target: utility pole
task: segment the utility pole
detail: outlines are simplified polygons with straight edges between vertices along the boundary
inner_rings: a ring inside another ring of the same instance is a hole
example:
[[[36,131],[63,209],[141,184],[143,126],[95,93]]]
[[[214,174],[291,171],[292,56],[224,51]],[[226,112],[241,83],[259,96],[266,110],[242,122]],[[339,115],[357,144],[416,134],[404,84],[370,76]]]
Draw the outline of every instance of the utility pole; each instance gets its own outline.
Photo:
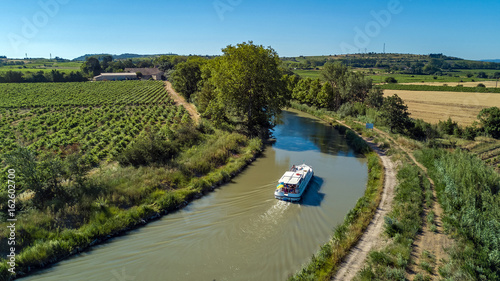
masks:
[[[386,44],[384,42],[383,48],[383,52],[385,55],[385,48]]]

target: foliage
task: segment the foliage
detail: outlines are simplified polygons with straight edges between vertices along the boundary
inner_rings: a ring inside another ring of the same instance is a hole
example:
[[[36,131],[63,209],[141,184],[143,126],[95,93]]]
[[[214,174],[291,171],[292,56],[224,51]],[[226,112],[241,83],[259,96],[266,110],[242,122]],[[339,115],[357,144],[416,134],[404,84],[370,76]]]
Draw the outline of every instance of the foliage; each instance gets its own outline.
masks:
[[[500,93],[500,88],[494,88],[472,87],[463,87],[463,85],[457,86],[443,86],[421,85],[417,85],[395,84],[387,84],[383,85],[376,86],[382,89],[395,90],[421,91],[436,91],[459,92],[481,92]]]
[[[392,95],[394,96],[389,96],[384,99],[383,105],[381,109],[381,117],[385,120],[387,125],[390,127],[391,131],[394,131],[402,133],[409,128],[411,123],[409,117],[409,112],[407,111],[408,107],[405,105],[403,100],[397,95]]]
[[[224,55],[208,62],[209,75],[207,82],[213,90],[215,99],[210,102],[207,110],[212,112],[221,110],[228,119],[234,119],[238,123],[244,125],[246,133],[251,136],[257,136],[266,137],[275,124],[274,118],[281,112],[281,108],[288,104],[289,94],[286,88],[287,84],[279,67],[279,57],[273,49],[255,45],[251,42],[239,44],[235,46],[230,45],[223,49]],[[222,119],[226,119],[222,116],[213,115],[212,118],[216,117]]]
[[[365,101],[366,105],[372,108],[378,109],[383,106],[384,99],[383,95],[384,95],[382,90],[377,88],[374,88],[370,90]]]
[[[94,57],[87,57],[85,61],[81,66],[81,71],[90,77],[93,77],[99,75],[102,71],[102,69],[100,63],[98,59]]]
[[[459,276],[468,276],[476,280],[498,280],[500,276],[500,241],[496,238],[500,237],[500,176],[476,157],[466,152],[459,150],[453,153],[434,149],[426,149],[416,154],[417,158],[429,169],[430,175],[435,182],[439,200],[445,212],[444,227],[459,237],[459,246],[451,252],[450,262],[446,267],[454,267],[454,271],[444,270],[445,275],[443,277],[452,279]]]
[[[178,152],[177,144],[175,144],[163,138],[157,132],[148,132],[145,136],[141,137],[130,144],[122,153],[117,156],[117,161],[122,165],[144,166],[154,164],[166,164],[176,156]]]
[[[488,134],[492,136],[493,138],[500,139],[500,108],[496,107],[492,107],[488,108],[482,109],[478,115],[478,118],[481,124],[484,131]]]
[[[394,84],[394,83],[398,83],[398,81],[393,77],[386,77],[384,81],[387,83]]]
[[[175,67],[175,71],[171,75],[172,86],[187,99],[189,100],[192,94],[193,94],[199,90],[199,83],[202,79],[201,74],[201,69],[203,65],[206,61],[204,59],[197,57],[191,57],[185,62],[178,63]]]
[[[420,171],[413,166],[404,164],[397,173],[398,182],[392,210],[385,218],[385,234],[392,238],[385,247],[377,251],[371,251],[368,256],[368,266],[359,272],[355,280],[370,280],[407,280],[405,276],[405,272],[410,264],[412,245],[415,238],[421,227],[422,221],[421,214],[423,210],[424,191],[430,191],[430,182],[425,179]]]

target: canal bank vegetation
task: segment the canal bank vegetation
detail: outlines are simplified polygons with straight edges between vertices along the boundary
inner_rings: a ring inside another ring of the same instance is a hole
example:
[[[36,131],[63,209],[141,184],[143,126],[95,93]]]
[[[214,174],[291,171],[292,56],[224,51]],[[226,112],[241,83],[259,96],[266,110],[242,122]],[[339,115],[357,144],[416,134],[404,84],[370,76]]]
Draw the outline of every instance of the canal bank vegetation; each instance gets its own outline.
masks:
[[[230,179],[252,160],[262,149],[262,142],[256,138],[252,139],[240,134],[215,130],[210,134],[201,134],[195,146],[179,146],[178,155],[169,159],[167,163],[160,163],[153,161],[148,165],[136,165],[112,163],[93,170],[87,169],[85,155],[72,155],[62,159],[46,154],[39,154],[26,148],[21,148],[7,155],[6,158],[11,167],[16,167],[20,186],[30,186],[31,190],[23,195],[18,202],[19,213],[16,228],[16,248],[19,252],[16,257],[16,271],[18,276],[48,265],[103,241],[124,231],[143,225],[149,220],[158,218],[162,215],[179,208]],[[0,276],[3,281],[12,277],[5,260],[0,265]],[[150,153],[143,144],[131,145],[131,149],[137,149],[146,154]],[[1,229],[2,245],[7,245],[5,229]],[[81,171],[80,174],[70,172]]]
[[[416,237],[422,226],[423,220],[422,216],[425,196],[431,189],[430,183],[421,170],[410,164],[404,164],[399,170],[397,175],[398,183],[395,196],[392,207],[392,211],[385,218],[384,233],[388,239],[387,244],[382,248],[378,250],[372,250],[369,254],[367,260],[367,264],[356,276],[355,280],[406,280],[406,274],[412,262],[411,259],[412,247]]]
[[[429,169],[429,174],[435,182],[438,199],[446,215],[443,222],[446,230],[457,238],[457,244],[450,249],[450,259],[439,271],[440,275],[448,280],[500,280],[500,176],[492,168],[487,166],[477,157],[462,150],[451,152],[440,149],[424,149],[416,152],[417,159]]]

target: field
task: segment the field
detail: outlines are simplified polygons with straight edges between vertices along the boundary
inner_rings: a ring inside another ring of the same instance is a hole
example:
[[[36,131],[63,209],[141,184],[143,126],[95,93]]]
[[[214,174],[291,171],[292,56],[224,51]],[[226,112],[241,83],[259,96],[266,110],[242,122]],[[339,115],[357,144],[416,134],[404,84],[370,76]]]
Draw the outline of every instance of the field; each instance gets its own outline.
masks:
[[[0,91],[1,95],[0,104],[0,108],[27,108],[32,107],[64,105],[81,106],[109,104],[144,104],[161,103],[169,99],[162,82],[154,81],[124,81],[122,82],[99,82],[83,83],[79,82],[69,83],[12,83],[0,84]]]
[[[446,82],[448,83],[444,84],[441,82],[427,82],[421,83],[423,82],[417,83],[419,82],[407,83],[403,83],[401,84],[410,85],[417,85],[436,86],[449,86],[454,87],[458,85],[463,85],[463,87],[475,87],[480,83],[484,84],[486,88],[495,88],[498,86],[497,81],[482,81],[480,82]]]
[[[139,134],[148,126],[154,126],[160,129],[167,128],[173,124],[190,118],[187,112],[183,107],[175,107],[164,89],[162,82],[152,81],[125,81],[123,82],[72,83],[16,84],[0,84],[1,97],[0,102],[0,130],[3,136],[0,142],[0,154],[11,150],[21,143],[37,150],[46,150],[62,153],[65,148],[75,146],[92,155],[95,163],[104,159],[118,154]]]
[[[217,130],[206,123],[195,125],[186,109],[175,104],[168,95],[162,81],[121,81],[109,82],[0,84],[0,160],[2,164],[0,178],[3,183],[7,183],[7,171],[15,171],[17,197],[16,204],[16,232],[16,269],[25,274],[36,268],[44,268],[49,264],[67,257],[129,229],[137,227],[169,211],[180,208],[184,203],[228,180],[248,163],[262,147],[260,139],[250,139],[240,134]],[[12,280],[5,257],[8,253],[6,212],[0,212],[0,262],[0,280]],[[7,210],[8,195],[7,184],[0,186],[0,209]]]
[[[17,64],[18,63],[23,63],[25,64],[0,65],[0,73],[8,71],[16,71],[25,73],[27,72],[31,72],[33,73],[41,71],[45,72],[49,72],[53,70],[57,70],[63,73],[69,73],[73,71],[80,71],[81,62],[58,62],[47,60],[17,60]],[[10,61],[15,63],[16,61]]]
[[[432,123],[436,123],[442,120],[446,120],[450,117],[461,125],[468,125],[473,123],[481,109],[495,106],[500,108],[500,94],[490,93],[445,92],[437,91],[413,91],[391,90],[384,90],[385,96],[397,94],[404,100],[407,105],[412,118],[417,118]]]

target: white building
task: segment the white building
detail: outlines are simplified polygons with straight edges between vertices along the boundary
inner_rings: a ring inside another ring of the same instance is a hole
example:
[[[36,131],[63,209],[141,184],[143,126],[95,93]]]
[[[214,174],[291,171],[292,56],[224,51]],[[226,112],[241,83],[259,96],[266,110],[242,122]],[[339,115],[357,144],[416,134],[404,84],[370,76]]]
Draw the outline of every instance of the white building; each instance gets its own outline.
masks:
[[[94,77],[93,80],[94,81],[112,81],[131,80],[137,80],[137,74],[135,73],[101,73],[103,74]]]

